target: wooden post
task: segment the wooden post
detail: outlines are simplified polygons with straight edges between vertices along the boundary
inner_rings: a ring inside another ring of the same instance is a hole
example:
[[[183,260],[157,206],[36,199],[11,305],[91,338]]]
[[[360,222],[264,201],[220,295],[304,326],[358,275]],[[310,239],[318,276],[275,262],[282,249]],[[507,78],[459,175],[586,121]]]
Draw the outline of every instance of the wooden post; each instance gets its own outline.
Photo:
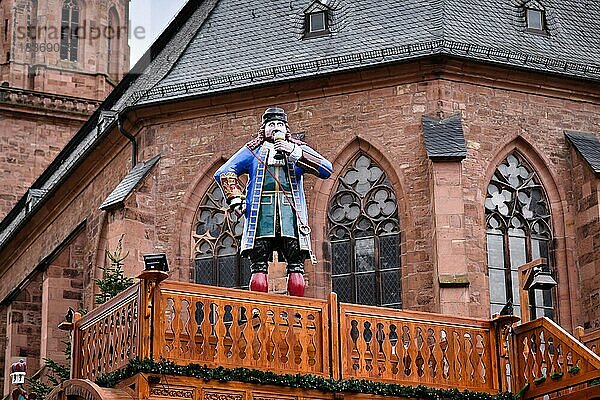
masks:
[[[546,258],[538,258],[518,267],[518,281],[520,296],[521,322],[525,323],[530,321],[529,286],[533,277],[534,268],[542,265],[546,265]]]
[[[574,331],[574,335],[579,341],[583,343],[583,338],[585,331],[583,327],[581,326],[577,326]]]
[[[491,320],[491,326],[493,331],[490,335],[491,342],[492,364],[492,370],[496,370],[497,374],[493,377],[494,381],[493,387],[500,392],[505,392],[511,389],[508,385],[506,378],[505,364],[502,360],[504,341],[503,331],[509,326],[519,322],[519,317],[508,315],[503,316],[497,316]],[[511,372],[514,377],[514,371],[512,371],[514,359],[512,353],[513,344],[512,341],[512,335],[507,338],[509,340],[506,357],[508,357],[508,362],[511,366]]]
[[[151,270],[147,271],[145,270],[137,277],[140,279],[139,300],[138,323],[138,350],[140,359],[149,358],[153,358],[154,324],[155,323],[153,314],[155,303],[154,305],[155,293],[158,288],[160,282],[164,280],[168,277],[168,273],[164,271]]]
[[[330,374],[333,379],[339,380],[341,376],[341,351],[340,347],[339,316],[339,304],[337,299],[337,295],[335,292],[331,292],[329,296],[329,309],[330,343],[324,343],[324,346],[329,346],[330,362],[331,370]]]

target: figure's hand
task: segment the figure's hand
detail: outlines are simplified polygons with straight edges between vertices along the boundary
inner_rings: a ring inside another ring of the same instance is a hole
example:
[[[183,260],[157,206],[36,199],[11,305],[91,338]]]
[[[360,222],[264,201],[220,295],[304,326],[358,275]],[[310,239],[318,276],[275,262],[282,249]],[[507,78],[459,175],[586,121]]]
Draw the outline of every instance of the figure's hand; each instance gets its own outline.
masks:
[[[282,152],[288,155],[292,153],[294,150],[295,146],[296,145],[286,140],[275,140],[274,143],[274,149],[279,152]]]
[[[242,202],[242,203],[234,205],[232,205],[231,210],[239,217],[243,216],[244,215],[246,210],[246,206],[245,202]]]
[[[241,198],[236,198],[231,201],[230,206],[231,211],[232,211],[239,217],[240,217],[245,214],[246,209],[246,205],[245,201]]]

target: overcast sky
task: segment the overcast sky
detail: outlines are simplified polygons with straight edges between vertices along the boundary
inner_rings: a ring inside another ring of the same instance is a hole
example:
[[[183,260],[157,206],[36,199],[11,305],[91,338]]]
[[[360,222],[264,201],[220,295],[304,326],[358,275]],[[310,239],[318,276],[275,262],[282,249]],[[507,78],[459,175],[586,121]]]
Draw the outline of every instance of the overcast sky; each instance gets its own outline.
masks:
[[[131,23],[129,44],[131,48],[131,66],[135,65],[137,61],[166,27],[187,0],[131,0],[130,5],[130,19]],[[140,34],[141,30],[140,27],[144,29],[144,35]]]

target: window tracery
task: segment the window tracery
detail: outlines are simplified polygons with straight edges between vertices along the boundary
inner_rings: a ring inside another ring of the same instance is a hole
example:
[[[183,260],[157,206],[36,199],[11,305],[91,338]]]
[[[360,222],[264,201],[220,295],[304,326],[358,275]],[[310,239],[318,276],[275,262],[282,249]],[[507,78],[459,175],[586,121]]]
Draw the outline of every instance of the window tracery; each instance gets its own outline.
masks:
[[[512,153],[498,166],[488,186],[485,203],[487,234],[487,248],[491,310],[492,314],[499,312],[508,300],[513,300],[515,315],[520,315],[518,277],[517,271],[519,266],[542,256],[548,260],[548,265],[552,265],[550,246],[552,237],[551,218],[546,193],[536,173],[518,153]],[[531,319],[543,316],[554,318],[554,309],[551,290],[532,290],[530,294]]]
[[[331,245],[332,287],[339,297],[340,301],[371,305],[377,305],[401,308],[400,269],[400,239],[398,213],[396,197],[392,186],[382,169],[367,156],[360,153],[338,180],[337,189],[330,202],[328,210],[328,234]]]
[[[194,248],[193,264],[196,283],[225,287],[246,288],[250,279],[250,272],[249,261],[239,255],[239,249],[244,223],[244,216],[240,217],[230,212],[222,193],[217,184],[213,183],[206,193],[196,214],[195,227],[192,237]]]

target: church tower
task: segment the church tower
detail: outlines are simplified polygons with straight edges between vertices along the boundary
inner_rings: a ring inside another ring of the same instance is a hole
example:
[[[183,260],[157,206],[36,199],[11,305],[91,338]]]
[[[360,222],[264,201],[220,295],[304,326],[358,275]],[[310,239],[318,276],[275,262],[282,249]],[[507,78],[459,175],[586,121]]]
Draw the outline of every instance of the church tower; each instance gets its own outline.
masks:
[[[129,69],[129,47],[128,42],[129,0],[0,0],[0,221],[4,218],[20,198],[28,194],[28,189]]]
[[[0,78],[3,85],[11,87],[41,92],[100,100],[104,98],[128,70],[129,66],[128,25],[128,10],[129,0],[4,0],[1,7],[2,19],[2,37],[0,59],[3,60]]]

